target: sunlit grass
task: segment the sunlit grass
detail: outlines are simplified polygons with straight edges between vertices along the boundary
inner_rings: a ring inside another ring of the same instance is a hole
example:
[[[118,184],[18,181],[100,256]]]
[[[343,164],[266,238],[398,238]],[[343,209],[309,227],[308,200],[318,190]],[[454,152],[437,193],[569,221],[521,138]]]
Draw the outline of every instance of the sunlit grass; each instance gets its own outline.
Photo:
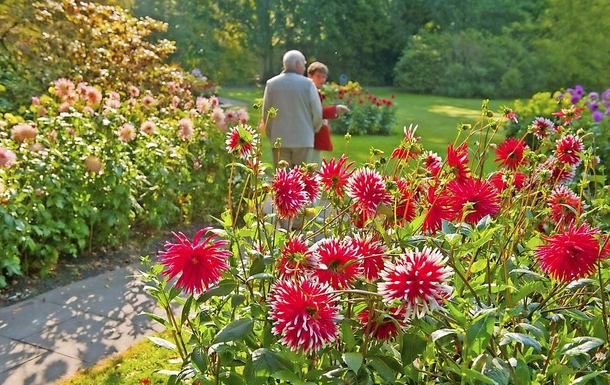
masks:
[[[454,143],[458,134],[458,126],[462,124],[474,125],[481,117],[482,99],[449,98],[440,96],[412,94],[386,87],[369,89],[375,96],[392,99],[396,107],[396,125],[391,135],[387,136],[352,136],[348,144],[342,135],[333,135],[332,139],[334,150],[330,153],[323,153],[323,157],[340,157],[343,153],[358,164],[371,160],[370,153],[372,148],[382,150],[387,157],[398,146],[402,138],[404,127],[408,127],[412,124],[418,126],[417,135],[421,137],[420,142],[425,150],[436,152],[440,156],[444,158],[449,144]],[[242,101],[248,105],[251,118],[251,124],[259,120],[259,112],[251,107],[257,99],[261,99],[264,91],[262,87],[257,88],[239,89],[226,88],[222,90],[221,95],[230,98]],[[502,105],[512,105],[514,100],[491,100],[489,104],[490,109],[497,112]],[[270,143],[265,139],[263,150],[263,161],[270,162]],[[504,136],[499,132],[494,142],[500,141]],[[462,131],[459,142],[469,133]],[[472,144],[479,138],[468,141]]]

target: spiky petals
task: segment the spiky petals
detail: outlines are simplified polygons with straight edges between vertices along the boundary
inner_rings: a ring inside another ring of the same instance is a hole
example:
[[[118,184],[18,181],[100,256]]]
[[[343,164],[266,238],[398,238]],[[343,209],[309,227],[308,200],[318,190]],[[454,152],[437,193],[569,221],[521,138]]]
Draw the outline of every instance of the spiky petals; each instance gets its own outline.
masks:
[[[387,249],[384,243],[373,239],[373,237],[369,235],[363,237],[359,235],[353,236],[353,244],[356,249],[356,252],[359,257],[363,272],[365,278],[370,281],[377,279],[379,275],[379,271],[383,270],[384,266],[384,257]]]
[[[559,185],[554,188],[549,197],[547,203],[551,210],[551,217],[554,222],[560,225],[567,225],[576,220],[578,214],[580,215],[582,207],[582,203],[579,197],[570,189],[567,186]]]
[[[581,117],[581,111],[586,110],[586,107],[580,107],[576,108],[573,106],[570,108],[562,108],[560,112],[551,113],[554,117],[555,116],[565,119],[563,124],[566,125],[570,124],[572,121]]]
[[[500,166],[504,166],[510,170],[516,170],[520,166],[524,164],[526,160],[524,154],[527,148],[528,148],[524,142],[515,138],[507,138],[506,140],[498,145],[496,149],[496,162],[500,162]]]
[[[273,202],[278,212],[278,216],[283,219],[288,219],[296,217],[306,204],[310,203],[309,195],[305,190],[305,183],[302,177],[302,171],[298,168],[290,169],[277,169],[274,177],[272,181],[273,198]]]
[[[369,218],[374,215],[381,203],[390,204],[393,200],[386,190],[384,178],[376,170],[366,167],[356,170],[348,180],[346,187],[347,195],[354,201],[354,210],[359,213],[365,214]]]
[[[575,279],[586,277],[595,272],[596,262],[600,254],[600,243],[597,238],[599,231],[597,228],[590,228],[587,224],[582,224],[579,228],[573,223],[566,229],[560,230],[560,232],[548,237],[543,236],[546,243],[537,247],[534,253],[540,264],[541,269],[552,277],[563,282],[569,282]]]
[[[276,335],[281,336],[280,342],[294,351],[301,351],[305,353],[314,352],[335,341],[338,335],[338,322],[341,318],[331,292],[329,285],[320,283],[315,280],[304,280],[300,281],[288,280],[280,280],[274,284],[269,295],[270,317],[274,325],[271,331]]]
[[[578,166],[582,162],[579,153],[583,152],[584,146],[582,141],[577,135],[570,134],[561,138],[556,141],[556,146],[554,154],[556,158],[559,162],[567,164],[574,167]]]
[[[421,152],[421,147],[417,143],[420,139],[420,137],[415,137],[415,133],[418,127],[417,124],[414,128],[411,124],[408,129],[405,125],[404,130],[404,138],[398,148],[394,149],[389,159],[396,159],[405,160],[417,157]]]
[[[454,175],[456,180],[463,180],[469,177],[471,172],[470,168],[468,166],[469,159],[468,158],[468,143],[464,143],[457,148],[452,145],[448,147],[447,163],[451,169]]]
[[[450,181],[448,187],[452,194],[452,209],[456,214],[456,218],[470,224],[475,224],[480,220],[487,215],[492,215],[499,211],[500,207],[500,197],[498,191],[489,181],[473,178],[469,178],[462,182],[454,181]]]
[[[440,172],[442,168],[443,162],[442,164],[442,159],[438,154],[431,151],[427,151],[422,154],[422,162],[427,171],[433,176],[436,177]]]
[[[447,259],[443,257],[439,250],[424,247],[421,251],[417,250],[410,250],[403,254],[396,264],[388,263],[385,268],[380,274],[382,282],[378,284],[379,292],[382,296],[384,302],[393,305],[398,304],[401,309],[405,308],[405,318],[417,317],[421,318],[428,312],[437,309],[444,300],[449,298],[454,288],[445,283],[453,273],[449,267],[445,266]]]
[[[530,127],[530,129],[534,135],[539,139],[543,139],[549,137],[550,133],[554,131],[556,127],[554,123],[550,119],[539,117],[535,118]]]
[[[335,238],[326,238],[316,243],[311,249],[313,253],[318,261],[318,267],[312,273],[312,277],[317,278],[320,282],[329,284],[335,289],[351,287],[352,283],[358,278],[362,271],[356,248],[351,238],[347,237],[342,240]]]
[[[315,268],[317,265],[317,260],[315,255],[310,251],[308,246],[301,236],[289,239],[281,250],[281,254],[282,256],[279,263],[279,268],[280,275],[284,278],[288,278],[298,276],[303,276],[307,270]]]
[[[394,213],[397,222],[408,222],[412,221],[416,214],[415,209],[417,203],[415,197],[415,193],[409,186],[406,180],[402,179],[394,179],[399,193],[396,199]]]
[[[232,252],[222,249],[230,243],[226,240],[217,239],[214,233],[201,242],[200,241],[203,235],[212,228],[208,227],[201,230],[196,234],[192,244],[183,233],[173,233],[179,243],[165,242],[165,251],[160,251],[161,264],[165,266],[163,273],[170,279],[180,276],[174,285],[189,293],[203,292],[218,283],[221,275],[221,271],[228,269],[226,261]]]
[[[386,340],[399,334],[399,330],[406,326],[404,309],[399,309],[398,307],[394,307],[384,312],[372,312],[366,309],[358,314],[357,317],[362,324],[363,330],[368,334],[380,340]]]
[[[226,139],[226,143],[228,152],[241,159],[247,159],[251,157],[255,154],[258,144],[258,134],[255,129],[248,125],[240,124],[233,127],[227,132]]]
[[[423,196],[422,203],[424,207],[425,218],[422,227],[422,232],[433,234],[441,228],[443,220],[451,220],[456,216],[452,206],[451,196],[446,189],[438,189],[433,186],[428,186]]]
[[[333,191],[340,197],[344,197],[344,188],[353,171],[348,169],[355,163],[353,162],[346,164],[348,158],[343,154],[337,162],[334,157],[328,161],[324,159],[321,167],[318,172],[325,190],[328,191]]]
[[[500,192],[501,192],[508,188],[513,189],[517,191],[521,189],[524,185],[526,180],[526,176],[520,172],[512,172],[506,170],[495,173],[488,178],[489,182]]]

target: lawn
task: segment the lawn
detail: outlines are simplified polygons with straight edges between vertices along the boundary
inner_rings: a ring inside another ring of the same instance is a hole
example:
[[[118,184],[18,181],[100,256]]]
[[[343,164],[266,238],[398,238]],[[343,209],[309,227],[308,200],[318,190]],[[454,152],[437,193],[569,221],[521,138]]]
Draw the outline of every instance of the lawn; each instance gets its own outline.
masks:
[[[411,124],[418,125],[417,135],[421,137],[421,143],[425,150],[437,152],[441,157],[445,157],[448,145],[456,139],[458,124],[464,123],[473,125],[480,118],[481,112],[482,99],[469,99],[453,98],[430,95],[420,95],[403,92],[390,88],[370,88],[370,92],[377,96],[390,99],[394,95],[393,101],[396,106],[396,126],[391,136],[354,136],[347,146],[342,135],[333,135],[334,150],[331,154],[325,153],[324,157],[338,157],[344,153],[348,155],[350,159],[359,162],[369,161],[370,148],[380,149],[388,156],[399,143],[402,137],[403,128]],[[257,98],[262,98],[263,87],[242,89],[223,88],[221,92],[222,96],[242,101],[251,106]],[[491,100],[489,105],[490,109],[497,112],[500,106],[505,105],[511,106],[515,100]],[[258,121],[259,112],[250,107],[251,121]],[[269,162],[268,153],[269,143],[265,141],[264,160]]]

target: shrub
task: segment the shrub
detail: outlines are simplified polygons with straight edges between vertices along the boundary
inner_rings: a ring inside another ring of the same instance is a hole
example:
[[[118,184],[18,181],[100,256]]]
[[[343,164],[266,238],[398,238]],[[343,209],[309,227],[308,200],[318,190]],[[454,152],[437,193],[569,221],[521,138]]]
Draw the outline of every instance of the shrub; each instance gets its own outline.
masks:
[[[356,82],[350,82],[346,86],[341,86],[334,83],[327,84],[323,87],[324,103],[329,105],[341,103],[347,105],[351,111],[344,114],[331,124],[331,128],[332,132],[340,134],[363,135],[389,135],[395,125],[395,107],[392,100],[376,97],[367,90],[362,95],[362,87]]]
[[[221,149],[225,140],[223,131],[243,119],[243,111],[226,111],[219,107],[216,98],[192,97],[189,90],[176,83],[166,83],[167,92],[157,94],[132,86],[111,90],[62,78],[54,82],[49,94],[33,98],[33,104],[20,115],[0,114],[0,216],[5,224],[0,233],[0,272],[7,274],[46,274],[54,265],[60,255],[77,256],[81,253],[102,247],[114,247],[126,242],[132,225],[158,230],[167,225],[194,221],[209,221],[211,215],[218,215],[225,208],[228,180],[224,169],[231,156]],[[5,286],[4,276],[0,273],[0,287]]]

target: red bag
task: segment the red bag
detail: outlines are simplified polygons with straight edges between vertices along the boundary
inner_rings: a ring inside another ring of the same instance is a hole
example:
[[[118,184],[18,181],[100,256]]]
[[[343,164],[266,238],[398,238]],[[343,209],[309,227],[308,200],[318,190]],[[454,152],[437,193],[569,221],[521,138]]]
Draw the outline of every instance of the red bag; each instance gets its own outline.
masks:
[[[328,125],[323,125],[319,131],[315,134],[314,141],[314,149],[322,151],[332,151],[333,147],[332,146],[330,129]]]

